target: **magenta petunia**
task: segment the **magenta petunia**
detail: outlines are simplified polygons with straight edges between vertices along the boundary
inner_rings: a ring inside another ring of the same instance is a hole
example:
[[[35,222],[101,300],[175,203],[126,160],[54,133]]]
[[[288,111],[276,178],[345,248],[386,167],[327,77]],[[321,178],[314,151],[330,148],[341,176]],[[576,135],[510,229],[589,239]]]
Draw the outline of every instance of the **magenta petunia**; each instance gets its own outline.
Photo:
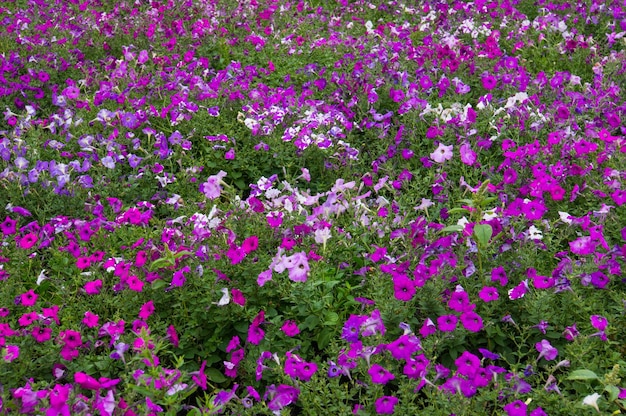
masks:
[[[375,407],[377,414],[393,414],[395,410],[395,407],[398,402],[398,398],[394,396],[385,396],[378,398],[375,402]]]
[[[475,355],[465,350],[455,361],[455,365],[457,366],[457,372],[469,378],[473,377],[480,366],[480,359]]]
[[[168,340],[169,339],[173,346],[177,348],[179,344],[179,338],[176,330],[174,326],[170,324],[166,332]]]
[[[413,354],[417,351],[421,349],[421,345],[419,339],[414,335],[401,335],[398,339],[387,345],[387,349],[396,360],[409,360]]]
[[[394,291],[394,295],[396,299],[406,302],[411,301],[416,291],[414,281],[404,274],[396,273],[393,278]]]
[[[537,360],[544,358],[549,361],[554,360],[558,354],[558,350],[551,345],[549,341],[545,339],[535,344],[536,350],[540,353]]]
[[[466,311],[461,314],[460,319],[462,324],[465,329],[471,332],[478,332],[483,329],[483,321],[481,317],[477,313],[473,311]]]
[[[499,299],[499,296],[497,288],[488,286],[484,286],[481,290],[478,295],[480,299],[487,303],[490,302],[495,301]]]
[[[569,243],[570,249],[573,254],[586,255],[594,253],[596,249],[596,244],[590,236],[584,236],[579,238]]]
[[[238,289],[235,288],[231,290],[232,298],[233,303],[234,303],[240,306],[244,306],[246,302],[245,295],[244,297],[243,293]]]
[[[146,320],[154,313],[155,309],[154,305],[152,300],[149,301],[143,304],[138,315],[138,317],[144,320]]]
[[[600,315],[592,315],[590,318],[592,326],[600,331],[604,331],[607,327],[608,326],[608,322],[606,318]]]
[[[12,235],[16,233],[16,228],[17,220],[15,220],[7,216],[4,221],[0,224],[0,231],[5,235]]]
[[[438,317],[437,322],[438,327],[440,331],[445,332],[451,332],[455,330],[457,325],[458,319],[456,315],[445,315]]]
[[[448,301],[448,307],[453,310],[457,312],[461,312],[467,309],[470,305],[469,296],[465,291],[458,286],[456,290],[450,295],[450,299]]]
[[[526,403],[520,400],[517,400],[504,406],[503,409],[506,412],[507,416],[527,416],[527,407]]]
[[[7,345],[7,346],[3,348],[3,357],[2,357],[5,362],[9,363],[13,361],[18,358],[20,354],[20,350],[19,346],[13,345]]]
[[[437,329],[436,326],[433,321],[429,318],[427,318],[424,323],[420,329],[420,335],[424,338],[435,333],[436,333]]]
[[[484,73],[481,78],[481,81],[484,88],[489,91],[493,90],[496,87],[497,83],[497,78],[494,76],[488,73]]]
[[[31,289],[30,290],[24,293],[20,296],[21,300],[21,304],[24,306],[33,306],[36,302],[38,298],[38,295],[33,291],[35,290]]]
[[[99,318],[99,316],[95,314],[90,311],[86,311],[83,318],[82,323],[86,326],[90,328],[92,328],[98,326]]]
[[[32,328],[31,334],[35,341],[39,343],[42,343],[49,340],[51,338],[52,330],[51,328],[47,327],[36,327],[38,326]]]
[[[98,279],[98,280],[90,282],[87,282],[84,287],[85,292],[90,295],[94,295],[99,294],[103,284],[102,280]]]
[[[78,348],[83,344],[80,332],[69,329],[59,332],[59,338],[64,346],[66,346],[69,348]]]
[[[292,337],[297,335],[301,332],[300,331],[296,323],[292,320],[289,320],[285,321],[281,328],[281,332],[282,330],[287,336]]]
[[[241,247],[245,254],[249,254],[254,251],[258,248],[258,237],[253,235],[249,237],[244,240]]]
[[[395,379],[395,375],[384,368],[380,365],[376,363],[372,365],[368,372],[371,377],[372,382],[375,384],[385,384],[390,381]]]
[[[38,239],[37,235],[34,233],[29,233],[18,239],[18,246],[22,249],[29,249],[31,248],[37,243]]]

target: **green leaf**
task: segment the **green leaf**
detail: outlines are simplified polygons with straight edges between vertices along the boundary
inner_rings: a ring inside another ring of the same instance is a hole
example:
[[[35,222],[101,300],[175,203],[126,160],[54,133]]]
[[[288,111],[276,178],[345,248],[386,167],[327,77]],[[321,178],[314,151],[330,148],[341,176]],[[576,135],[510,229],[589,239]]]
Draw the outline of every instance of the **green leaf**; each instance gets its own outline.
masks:
[[[469,210],[465,208],[456,207],[448,210],[448,213],[451,214],[459,212],[463,212],[465,213],[469,212]]]
[[[190,255],[193,254],[193,253],[189,251],[183,250],[184,251],[180,251],[175,254],[174,253],[174,258],[177,259],[181,257],[186,255]]]
[[[209,368],[205,370],[205,372],[208,378],[212,381],[216,383],[221,383],[225,381],[226,381],[226,377],[218,370],[214,368]]]
[[[329,343],[332,337],[333,333],[333,331],[329,329],[324,329],[318,334],[317,339],[318,348],[320,349],[324,349]]]
[[[167,267],[172,266],[176,263],[173,259],[162,257],[152,262],[149,267],[150,271],[154,271],[160,268],[164,268]]]
[[[482,247],[486,247],[490,240],[493,233],[493,230],[491,226],[487,224],[479,224],[474,226],[474,235],[477,241]]]
[[[460,225],[451,225],[446,227],[441,230],[443,232],[455,232],[462,231],[464,227]]]
[[[593,372],[593,371],[585,369],[574,370],[567,378],[569,380],[592,380],[600,378]]]
[[[339,316],[337,313],[333,312],[328,312],[325,316],[325,320],[323,324],[323,325],[328,326],[333,326],[337,324],[339,320]]]
[[[305,327],[311,330],[318,326],[319,322],[320,322],[319,318],[315,315],[309,315],[305,320],[303,323],[303,327]]]
[[[620,391],[620,390],[617,386],[611,385],[607,385],[604,390],[609,393],[609,402],[613,402],[614,401],[618,398]]]
[[[161,279],[159,279],[152,282],[151,286],[153,290],[157,290],[162,288],[166,286],[167,284],[168,283]]]

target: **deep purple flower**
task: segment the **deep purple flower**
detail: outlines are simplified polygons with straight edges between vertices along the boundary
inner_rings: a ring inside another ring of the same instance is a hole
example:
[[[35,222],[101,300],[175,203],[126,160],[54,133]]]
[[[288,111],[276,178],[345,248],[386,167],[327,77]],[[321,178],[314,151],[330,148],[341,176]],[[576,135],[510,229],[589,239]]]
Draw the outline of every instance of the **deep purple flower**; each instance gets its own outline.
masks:
[[[598,289],[603,289],[607,286],[610,281],[610,279],[603,273],[599,271],[596,271],[591,274],[591,284]]]
[[[341,338],[348,342],[353,343],[358,341],[360,325],[367,319],[365,316],[357,315],[352,314],[344,324]]]

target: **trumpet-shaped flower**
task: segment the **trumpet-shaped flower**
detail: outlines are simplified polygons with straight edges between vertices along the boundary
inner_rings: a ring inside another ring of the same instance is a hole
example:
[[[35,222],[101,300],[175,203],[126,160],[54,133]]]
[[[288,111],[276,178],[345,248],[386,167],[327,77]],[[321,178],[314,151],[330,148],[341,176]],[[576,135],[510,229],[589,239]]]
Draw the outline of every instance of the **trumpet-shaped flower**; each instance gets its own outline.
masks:
[[[430,158],[434,161],[438,163],[445,163],[445,161],[450,160],[453,156],[453,145],[447,146],[441,143],[440,142],[438,148],[434,152],[430,154]]]
[[[558,354],[558,350],[551,345],[550,342],[545,339],[535,345],[536,349],[540,353],[537,360],[541,359],[542,357],[549,361],[554,360]]]

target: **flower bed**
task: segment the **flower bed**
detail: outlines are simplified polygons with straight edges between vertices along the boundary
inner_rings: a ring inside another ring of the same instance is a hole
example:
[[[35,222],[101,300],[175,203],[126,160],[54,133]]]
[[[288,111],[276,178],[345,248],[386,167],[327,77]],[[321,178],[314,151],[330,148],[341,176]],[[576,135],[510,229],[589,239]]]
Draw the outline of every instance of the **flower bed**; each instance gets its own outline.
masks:
[[[0,106],[5,114],[0,126],[0,239],[0,414],[88,415],[201,414],[454,414],[561,415],[626,411],[624,375],[626,297],[622,269],[626,252],[626,99],[626,10],[619,1],[422,1],[414,2],[320,1],[297,2],[200,0],[135,2],[14,0],[0,5]]]

